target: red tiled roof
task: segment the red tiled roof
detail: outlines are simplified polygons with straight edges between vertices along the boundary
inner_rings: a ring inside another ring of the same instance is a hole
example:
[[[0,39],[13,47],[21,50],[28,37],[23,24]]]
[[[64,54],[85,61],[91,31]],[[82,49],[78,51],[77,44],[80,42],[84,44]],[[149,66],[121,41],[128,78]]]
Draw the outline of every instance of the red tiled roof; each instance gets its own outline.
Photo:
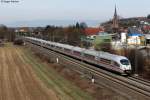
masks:
[[[84,33],[86,34],[84,35],[96,35],[100,32],[105,31],[101,28],[86,28]]]
[[[144,26],[144,30],[150,30],[150,26]]]

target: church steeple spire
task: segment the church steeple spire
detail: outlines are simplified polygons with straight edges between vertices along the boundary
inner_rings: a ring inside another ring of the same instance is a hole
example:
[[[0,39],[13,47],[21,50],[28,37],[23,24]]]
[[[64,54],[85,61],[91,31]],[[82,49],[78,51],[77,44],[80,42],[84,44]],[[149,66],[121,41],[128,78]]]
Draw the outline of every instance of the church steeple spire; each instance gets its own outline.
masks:
[[[117,17],[117,13],[116,6],[115,4],[115,11],[114,16]]]
[[[113,26],[111,27],[116,28],[118,28],[119,27],[118,22],[118,18],[116,6],[115,4],[115,10],[113,20]]]

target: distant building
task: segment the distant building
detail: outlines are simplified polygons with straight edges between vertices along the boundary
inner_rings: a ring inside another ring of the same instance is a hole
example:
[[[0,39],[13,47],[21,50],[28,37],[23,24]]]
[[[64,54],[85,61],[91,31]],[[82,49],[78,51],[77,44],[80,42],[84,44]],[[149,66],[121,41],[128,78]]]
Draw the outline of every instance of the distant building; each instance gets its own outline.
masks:
[[[98,27],[100,28],[87,27],[89,28],[85,28],[84,32],[82,33],[85,33],[85,37],[81,37],[81,41],[84,42],[89,43],[91,46],[93,43],[93,42],[98,34],[99,33],[104,31],[103,28]]]
[[[145,39],[143,34],[137,33],[131,33],[129,34],[128,35],[127,44],[130,45],[144,45],[145,43]]]
[[[93,42],[94,47],[96,48],[100,48],[101,43],[102,44],[105,44],[106,45],[111,43],[112,39],[112,35],[109,34],[105,32],[102,32],[100,33],[96,36],[94,41]]]
[[[115,34],[116,33],[118,32],[119,24],[119,19],[117,13],[116,7],[115,5],[115,10],[112,22],[113,22],[112,25],[112,30]]]
[[[115,10],[113,20],[112,28],[114,29],[118,29],[119,28],[118,17],[116,7],[115,5]]]
[[[127,33],[123,32],[121,34],[121,43],[126,43],[127,41]]]
[[[81,41],[89,45],[90,46],[96,46],[97,45],[105,42],[106,44],[106,42],[109,43],[111,42],[112,38],[111,34],[109,34],[105,32],[98,32],[98,34],[95,30],[96,34],[96,35],[93,34],[92,36],[91,34],[86,36],[87,37],[81,37]]]
[[[116,29],[118,27],[119,30],[122,26],[122,28],[126,28],[135,26],[139,28],[143,28],[144,31],[146,31],[146,33],[150,33],[149,31],[150,31],[149,27],[150,25],[150,19],[147,19],[147,17],[136,17],[126,18],[122,18],[117,15],[117,9],[115,8],[114,16],[113,19],[103,23],[100,25],[102,26],[106,29],[104,30],[110,33],[112,33],[112,29]]]
[[[150,34],[146,34],[145,37],[146,41],[146,45],[150,45]]]
[[[84,32],[86,36],[95,35],[97,35],[99,32],[103,32],[104,30],[104,29],[99,27],[97,28],[87,27],[89,28],[85,28]]]
[[[110,43],[112,40],[112,36],[109,34],[105,32],[102,32],[98,34],[95,38],[95,41],[94,39],[95,44],[104,43]]]
[[[150,25],[144,25],[142,28],[142,30],[146,33],[150,33]]]
[[[27,27],[22,27],[15,30],[17,32],[21,32],[25,33],[29,32],[29,28]]]

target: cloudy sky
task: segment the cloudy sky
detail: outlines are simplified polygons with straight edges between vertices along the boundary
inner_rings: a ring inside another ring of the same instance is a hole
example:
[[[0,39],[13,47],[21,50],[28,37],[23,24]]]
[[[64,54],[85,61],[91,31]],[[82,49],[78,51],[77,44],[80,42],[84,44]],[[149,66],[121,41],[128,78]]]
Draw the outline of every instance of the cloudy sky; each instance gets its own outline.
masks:
[[[60,25],[64,22],[61,21],[68,21],[68,25],[70,21],[92,21],[92,20],[98,23],[111,19],[113,15],[114,11],[115,3],[116,5],[119,16],[124,17],[146,16],[150,13],[150,0],[17,0],[20,2],[16,3],[6,3],[1,1],[3,0],[0,0],[0,24],[12,25],[16,26],[21,24],[31,25],[31,21],[33,26],[39,25],[41,22],[41,25],[47,24],[47,21],[53,21],[52,25],[53,23],[54,25],[56,20],[57,21],[57,25],[59,25],[59,21],[61,22]],[[8,1],[10,0],[5,0]]]

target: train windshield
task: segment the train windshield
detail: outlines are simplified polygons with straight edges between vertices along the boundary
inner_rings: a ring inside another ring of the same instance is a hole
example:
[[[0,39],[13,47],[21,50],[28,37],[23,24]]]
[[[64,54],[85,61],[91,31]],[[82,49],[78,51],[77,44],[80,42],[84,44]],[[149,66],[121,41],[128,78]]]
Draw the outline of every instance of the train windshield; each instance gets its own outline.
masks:
[[[125,65],[129,65],[129,61],[125,59],[121,59],[123,60],[120,60],[121,64]]]

